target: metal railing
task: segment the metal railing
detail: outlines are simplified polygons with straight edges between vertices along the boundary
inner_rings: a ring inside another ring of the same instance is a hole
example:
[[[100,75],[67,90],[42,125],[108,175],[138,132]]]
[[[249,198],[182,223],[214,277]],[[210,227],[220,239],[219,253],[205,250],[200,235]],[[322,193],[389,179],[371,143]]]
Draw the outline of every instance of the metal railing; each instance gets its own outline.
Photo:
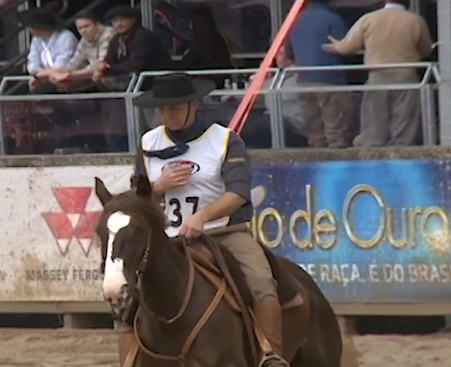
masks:
[[[184,73],[195,76],[225,75],[252,75],[258,72],[259,68],[250,68],[248,69],[223,69],[201,70],[195,70],[183,71]],[[142,72],[139,76],[136,84],[134,89],[134,93],[139,93],[143,84],[145,79],[151,77],[159,76],[172,72],[170,71],[159,71],[157,72]],[[239,89],[229,90],[219,89],[212,92],[211,95],[243,95],[246,93],[246,89]],[[268,69],[268,73],[273,73],[277,76],[281,71],[281,69],[275,68]],[[269,88],[264,90],[263,90],[261,94],[265,94],[275,87],[276,78]]]
[[[424,145],[435,145],[437,140],[437,127],[435,123],[436,117],[434,98],[434,84],[428,84],[433,76],[437,84],[441,79],[437,64],[429,62],[419,62],[417,63],[400,63],[371,65],[352,65],[309,67],[291,67],[283,69],[279,75],[279,79],[271,92],[279,94],[286,93],[333,93],[354,92],[397,91],[418,90],[420,93],[420,99],[422,119],[422,126]],[[369,84],[357,85],[306,86],[302,86],[291,88],[282,86],[289,73],[320,71],[369,71],[394,70],[396,69],[424,69],[424,75],[418,83]],[[278,140],[273,142],[273,147],[281,148],[285,146],[285,138],[281,124],[276,124],[272,126],[272,133]],[[277,108],[277,121],[282,118],[281,102],[279,96],[279,101],[276,102],[274,108]]]
[[[259,94],[270,96],[269,111],[273,148],[285,148],[285,140],[283,124],[283,107],[281,98],[283,93],[311,93],[334,92],[338,93],[347,92],[356,92],[398,90],[419,90],[420,96],[424,140],[426,145],[435,145],[437,140],[436,113],[435,109],[434,92],[440,80],[440,74],[435,63],[413,63],[411,64],[391,64],[370,66],[362,65],[323,67],[294,67],[283,69],[272,68],[267,71],[273,74],[272,80],[267,87],[261,90]],[[327,70],[366,70],[406,68],[426,69],[420,82],[408,84],[352,85],[321,86],[307,87],[301,86],[290,88],[283,85],[285,80],[290,73]],[[5,77],[0,84],[0,109],[2,102],[48,100],[83,100],[120,98],[125,100],[130,151],[135,153],[139,139],[138,109],[133,106],[133,98],[141,93],[142,86],[146,78],[169,73],[167,71],[159,72],[144,72],[137,76],[132,76],[126,90],[121,92],[91,93],[63,94],[3,95],[8,82],[17,81],[28,81],[30,76],[15,76]],[[217,70],[185,71],[191,75],[197,76],[220,75],[254,75],[259,69],[225,69]],[[212,91],[212,96],[244,96],[248,90],[244,89],[221,90]],[[4,154],[3,124],[0,116],[0,154]],[[433,76],[435,83],[428,83]]]

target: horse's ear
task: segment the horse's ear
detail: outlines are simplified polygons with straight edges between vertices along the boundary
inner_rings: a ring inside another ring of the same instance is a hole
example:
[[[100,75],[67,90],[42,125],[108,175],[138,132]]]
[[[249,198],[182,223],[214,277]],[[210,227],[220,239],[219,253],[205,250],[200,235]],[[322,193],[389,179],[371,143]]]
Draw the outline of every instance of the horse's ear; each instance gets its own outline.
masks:
[[[152,197],[152,186],[149,180],[148,179],[147,175],[139,175],[136,179],[136,194],[141,197],[150,198]]]
[[[105,206],[113,197],[113,196],[107,189],[104,183],[100,178],[96,177],[95,178],[95,190],[96,194],[103,206]]]

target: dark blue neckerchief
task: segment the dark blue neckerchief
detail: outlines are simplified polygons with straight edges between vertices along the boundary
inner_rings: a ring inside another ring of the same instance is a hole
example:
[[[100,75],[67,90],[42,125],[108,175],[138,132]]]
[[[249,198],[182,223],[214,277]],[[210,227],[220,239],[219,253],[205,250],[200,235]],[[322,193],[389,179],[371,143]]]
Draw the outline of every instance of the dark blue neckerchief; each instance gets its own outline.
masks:
[[[192,125],[187,129],[179,131],[172,131],[166,127],[165,128],[166,133],[169,137],[175,144],[175,145],[169,147],[161,150],[149,151],[143,151],[144,156],[151,158],[155,157],[160,159],[165,160],[173,158],[180,156],[184,154],[189,150],[189,146],[187,143],[196,139],[200,137],[211,125],[197,118]]]

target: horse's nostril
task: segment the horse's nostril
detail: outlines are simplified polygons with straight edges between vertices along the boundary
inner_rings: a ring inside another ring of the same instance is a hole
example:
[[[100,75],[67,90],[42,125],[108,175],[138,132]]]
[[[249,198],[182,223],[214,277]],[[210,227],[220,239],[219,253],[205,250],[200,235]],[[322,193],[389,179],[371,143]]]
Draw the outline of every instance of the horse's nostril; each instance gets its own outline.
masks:
[[[111,298],[107,298],[107,302],[109,303],[112,303],[112,298],[110,297]]]
[[[123,303],[124,299],[124,297],[119,297],[117,301],[119,304]]]

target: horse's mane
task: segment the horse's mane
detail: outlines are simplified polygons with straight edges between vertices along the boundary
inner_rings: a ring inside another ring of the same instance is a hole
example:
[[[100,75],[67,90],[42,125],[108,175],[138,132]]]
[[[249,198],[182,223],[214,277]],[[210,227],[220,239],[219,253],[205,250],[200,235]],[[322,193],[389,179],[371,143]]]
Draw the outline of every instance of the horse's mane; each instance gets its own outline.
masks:
[[[139,196],[131,190],[115,196],[105,205],[104,210],[99,221],[108,217],[115,212],[121,211],[122,212],[133,217],[138,217],[146,223],[151,226],[153,230],[159,231],[164,229],[165,225],[165,217],[161,206],[153,199],[149,199]]]

